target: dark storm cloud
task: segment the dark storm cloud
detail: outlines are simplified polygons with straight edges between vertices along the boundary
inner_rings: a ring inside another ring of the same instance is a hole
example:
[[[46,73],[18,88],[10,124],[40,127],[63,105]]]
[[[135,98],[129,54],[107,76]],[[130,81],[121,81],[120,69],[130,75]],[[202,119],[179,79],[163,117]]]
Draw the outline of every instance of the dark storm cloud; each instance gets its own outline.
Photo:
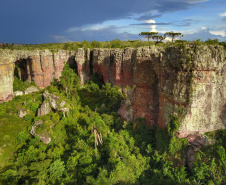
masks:
[[[137,34],[132,34],[127,32],[121,33],[117,33],[114,26],[109,26],[109,27],[97,30],[87,30],[83,31],[81,30],[77,30],[72,32],[67,35],[67,38],[62,37],[58,37],[66,40],[82,41],[85,40],[90,41],[94,40],[101,41],[107,41],[116,39],[125,40],[133,40],[140,39],[139,35]]]
[[[138,24],[130,24],[133,25],[142,26],[146,26],[159,25],[170,25],[173,23],[142,23]]]
[[[164,13],[168,12],[172,12],[180,10],[185,10],[195,5],[193,4],[192,4],[185,2],[174,2],[164,1],[160,1],[159,4],[160,6],[158,7],[158,11]]]
[[[144,20],[148,20],[158,18],[162,16],[161,14],[155,15],[150,14],[146,14],[146,15],[141,16],[138,18],[136,19],[140,21]]]
[[[162,22],[158,23],[146,23],[132,24],[130,25],[145,26],[160,25],[171,25],[179,27],[182,27],[191,26],[193,22],[198,22],[197,20],[189,19],[185,19],[187,20],[178,21],[174,21],[166,23],[160,23]]]
[[[71,27],[80,27],[84,25],[100,23],[107,20],[115,20],[132,16],[132,15],[139,14],[150,16],[149,12],[152,10],[157,10],[160,15],[165,12],[183,10],[187,9],[194,5],[190,2],[181,0],[174,1],[170,0],[116,0],[112,1],[106,0],[36,0],[0,0],[0,22],[1,26],[0,33],[0,42],[34,43],[51,42],[53,38],[52,35],[61,35],[66,30]]]
[[[198,20],[190,19],[184,19],[186,20],[178,21],[174,21],[173,20],[172,25],[179,27],[185,27],[190,26],[194,23],[199,22]]]

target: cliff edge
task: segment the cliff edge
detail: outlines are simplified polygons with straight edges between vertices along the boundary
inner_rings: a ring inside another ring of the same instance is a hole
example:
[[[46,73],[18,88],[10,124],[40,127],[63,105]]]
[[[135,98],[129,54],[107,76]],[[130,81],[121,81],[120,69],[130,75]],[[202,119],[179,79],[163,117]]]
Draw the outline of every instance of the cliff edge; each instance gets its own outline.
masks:
[[[61,50],[55,53],[50,52],[49,50],[23,51],[0,50],[0,102],[9,101],[13,96],[13,89],[14,71],[19,69],[20,78],[24,80],[34,81],[39,87],[43,88],[47,87],[54,78],[59,79],[65,63],[74,66],[83,84],[85,80],[89,80],[91,75],[96,72],[101,75],[105,83],[110,83],[121,87],[123,92],[127,93],[127,99],[119,112],[124,119],[133,121],[140,117],[145,118],[146,124],[153,125],[159,125],[162,127],[166,127],[170,119],[170,115],[181,115],[181,123],[178,134],[179,137],[187,137],[192,134],[201,133],[226,128],[226,52],[221,46],[205,46],[184,45],[180,47],[170,46],[165,48],[156,46],[139,48],[138,49],[128,48],[124,50],[120,49],[99,49],[87,50],[86,57],[83,49],[79,49],[75,51],[71,52]],[[183,109],[183,115],[179,114]]]

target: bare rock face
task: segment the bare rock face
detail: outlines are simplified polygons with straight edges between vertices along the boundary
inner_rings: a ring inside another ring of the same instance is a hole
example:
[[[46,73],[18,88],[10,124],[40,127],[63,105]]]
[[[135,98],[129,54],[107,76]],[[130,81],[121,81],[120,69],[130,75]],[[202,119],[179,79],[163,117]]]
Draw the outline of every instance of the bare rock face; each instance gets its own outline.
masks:
[[[53,110],[63,112],[64,116],[65,116],[66,113],[69,113],[69,109],[68,107],[64,107],[66,106],[66,102],[64,100],[60,100],[60,98],[58,96],[51,94],[47,91],[46,90],[43,94],[44,100],[41,106],[38,110],[38,114],[36,115],[41,116],[48,114]]]
[[[78,52],[72,52],[60,50],[53,54],[50,50],[36,50],[32,51],[16,50],[0,50],[0,103],[13,99],[13,90],[14,72],[15,66],[19,67],[20,74],[20,78],[23,80],[34,81],[37,86],[41,88],[44,88],[50,85],[51,81],[54,79],[59,79],[61,75],[63,68],[66,63],[78,63],[79,75],[83,81],[87,79],[85,73],[85,68],[81,71],[79,66],[83,66],[84,60],[84,52],[81,48]],[[76,62],[74,61],[76,57]],[[87,76],[89,76],[88,72]]]
[[[85,61],[84,54],[84,50],[80,48],[79,49],[75,51],[75,61],[77,65],[77,69],[78,75],[79,76],[81,81],[81,85],[82,85],[85,83],[83,82],[89,80],[89,73],[87,72],[88,70],[88,68],[90,68],[89,64],[89,60]]]
[[[13,63],[10,61],[15,59],[14,58],[12,55],[12,52],[8,51],[1,50],[0,53],[0,103],[2,102],[11,100],[13,97],[13,83],[14,67],[14,63]]]
[[[35,93],[33,92],[38,92],[39,90],[37,87],[33,86],[29,87],[25,90],[25,95],[28,94]]]
[[[133,79],[134,75],[133,71],[134,65],[132,58],[136,50],[132,48],[128,48],[124,50],[118,49],[94,49],[91,54],[92,56],[93,72],[97,72],[100,76],[102,76],[104,83],[111,83],[112,85],[116,85],[121,87],[123,88],[127,86],[132,86],[133,84]]]
[[[185,81],[183,85],[183,89],[187,88],[184,95],[182,97],[179,93],[179,89],[174,96],[181,97],[186,100],[184,100],[185,105],[187,111],[179,129],[179,137],[187,137],[187,135],[192,134],[196,132],[202,133],[226,128],[226,111],[225,107],[226,103],[226,62],[225,58],[226,54],[224,50],[220,47],[200,46],[195,53],[191,53],[193,60],[192,62],[193,66],[191,74],[186,76],[190,78],[190,81]]]
[[[122,105],[118,111],[118,115],[119,113],[123,119],[129,121],[133,121],[134,119],[134,111],[133,107],[134,97],[134,89],[127,89],[126,92],[126,99],[124,103]]]
[[[44,100],[42,104],[38,110],[37,115],[38,116],[40,117],[41,116],[48,114],[52,111],[49,103],[47,100]]]
[[[21,91],[15,91],[14,94],[14,96],[22,96],[24,93]]]
[[[93,62],[92,60],[93,68],[93,72],[97,72],[100,76],[102,76],[104,83],[106,83],[110,82],[109,74],[110,60],[110,49],[94,49],[92,52],[92,56]]]
[[[223,48],[219,46],[197,46],[196,48],[188,45],[186,48],[186,52],[179,48],[174,47],[170,47],[166,49],[157,46],[123,50],[117,49],[95,49],[92,51],[93,71],[98,73],[102,76],[105,83],[109,82],[113,85],[117,85],[123,88],[135,85],[136,87],[133,100],[126,100],[118,112],[124,119],[128,120],[130,111],[126,112],[126,108],[131,111],[128,107],[133,107],[133,120],[139,117],[145,118],[148,124],[153,125],[157,124],[165,128],[170,120],[170,114],[178,114],[179,108],[183,107],[184,113],[181,125],[178,133],[178,137],[186,137],[191,134],[195,135],[205,132],[226,128],[226,62],[225,58],[226,54]]]
[[[158,56],[159,55],[159,51],[155,51],[154,47],[150,48],[140,48],[138,49],[133,57],[134,62],[135,60],[134,69],[134,83],[136,87],[134,106],[134,119],[141,117],[146,119],[147,124],[154,125],[158,122],[159,104],[158,80],[158,77],[155,68],[159,61],[158,58],[156,60],[156,55]]]
[[[12,85],[15,65],[22,64],[23,68],[21,72],[22,79],[33,81],[41,88],[47,87],[54,78],[59,79],[65,62],[77,64],[78,75],[81,79],[82,85],[85,80],[90,79],[90,74],[97,72],[102,78],[105,83],[109,83],[120,86],[124,93],[126,86],[135,87],[132,99],[127,99],[118,112],[125,120],[134,120],[139,117],[145,118],[148,125],[159,125],[165,128],[170,120],[170,114],[178,115],[179,109],[183,108],[184,112],[181,121],[181,125],[178,132],[178,137],[186,138],[190,135],[198,135],[204,132],[212,131],[226,128],[226,51],[220,46],[196,46],[188,45],[183,49],[175,46],[171,46],[164,48],[156,46],[139,48],[137,49],[128,48],[124,50],[120,49],[101,49],[87,50],[87,56],[85,61],[85,53],[83,49],[79,49],[73,52],[63,51],[59,51],[53,54],[48,50],[38,51],[20,51],[0,50],[0,103],[9,100],[13,97],[13,90]],[[65,107],[60,106],[56,97],[48,95],[50,109],[66,111]],[[45,107],[46,111],[42,112],[48,112],[47,101]]]

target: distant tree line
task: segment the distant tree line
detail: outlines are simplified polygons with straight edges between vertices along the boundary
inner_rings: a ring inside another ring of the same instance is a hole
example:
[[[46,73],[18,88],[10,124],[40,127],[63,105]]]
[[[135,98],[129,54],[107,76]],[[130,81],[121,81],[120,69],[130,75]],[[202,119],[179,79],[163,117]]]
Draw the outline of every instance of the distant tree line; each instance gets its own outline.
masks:
[[[173,44],[177,44],[183,42],[190,44],[199,44],[218,45],[222,45],[226,50],[226,41],[222,42],[221,42],[217,39],[208,39],[208,40],[204,42],[199,39],[197,40],[192,41],[180,40],[176,40],[176,38],[183,37],[182,33],[178,33],[168,32],[163,35],[158,35],[158,32],[141,32],[139,35],[143,37],[148,39],[148,41],[136,40],[128,40],[126,41],[117,39],[110,41],[104,41],[100,42],[95,40],[89,42],[85,40],[81,42],[76,42],[58,43],[54,43],[32,44],[22,44],[24,45],[16,44],[9,44],[3,45],[2,43],[2,49],[0,46],[0,49],[22,50],[37,50],[48,49],[52,51],[53,53],[58,51],[59,50],[64,50],[73,51],[79,49],[77,48],[82,48],[86,50],[88,48],[92,49],[95,48],[119,48],[124,49],[129,47],[136,48],[145,46],[149,46],[157,44],[160,45],[165,46]],[[162,42],[166,37],[170,37],[172,41],[173,42]],[[153,41],[149,40],[151,39],[155,40]]]
[[[13,47],[17,46],[15,47],[22,46],[21,44],[7,43],[0,43],[0,48],[2,48],[10,46],[15,46]]]

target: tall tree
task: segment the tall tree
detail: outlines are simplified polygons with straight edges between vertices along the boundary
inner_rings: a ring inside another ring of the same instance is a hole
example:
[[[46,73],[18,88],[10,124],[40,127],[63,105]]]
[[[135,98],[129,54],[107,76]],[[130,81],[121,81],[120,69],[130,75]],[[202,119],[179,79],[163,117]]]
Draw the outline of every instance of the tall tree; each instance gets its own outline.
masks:
[[[154,35],[153,37],[152,35],[152,39],[157,41],[156,42],[156,43],[163,42],[161,41],[165,39],[165,36]]]
[[[164,35],[165,38],[167,36],[172,38],[172,43],[176,37],[183,37],[182,33],[178,32],[173,33],[175,32],[166,32]]]
[[[65,91],[66,94],[70,93],[73,88],[78,84],[79,84],[80,80],[76,73],[70,68],[68,64],[65,64],[64,68],[62,72],[62,74],[60,78],[60,83],[62,87]]]
[[[150,39],[151,37],[152,39],[152,37],[157,35],[159,33],[157,32],[141,32],[139,35],[143,37],[148,39],[148,43]],[[149,43],[149,45],[150,45],[150,44]]]

